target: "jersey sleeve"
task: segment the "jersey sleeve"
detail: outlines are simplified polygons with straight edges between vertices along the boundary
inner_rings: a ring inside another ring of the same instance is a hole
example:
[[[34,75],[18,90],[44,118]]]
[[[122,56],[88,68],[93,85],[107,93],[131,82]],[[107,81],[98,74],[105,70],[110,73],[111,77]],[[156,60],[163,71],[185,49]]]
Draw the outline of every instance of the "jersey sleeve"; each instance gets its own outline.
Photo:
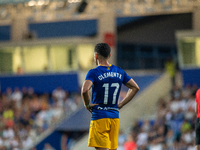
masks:
[[[124,83],[122,84],[126,84],[131,78],[130,75],[129,77],[125,71],[123,71],[124,73],[124,77],[122,82]]]
[[[94,84],[94,72],[91,68],[91,71],[90,69],[86,76],[85,80],[89,80],[93,82]]]

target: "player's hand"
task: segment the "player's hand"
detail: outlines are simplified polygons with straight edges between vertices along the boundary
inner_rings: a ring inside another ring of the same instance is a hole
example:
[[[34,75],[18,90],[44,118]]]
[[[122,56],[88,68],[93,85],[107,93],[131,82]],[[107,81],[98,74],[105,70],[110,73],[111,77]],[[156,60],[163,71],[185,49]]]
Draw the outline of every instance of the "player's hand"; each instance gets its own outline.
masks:
[[[92,108],[97,105],[100,105],[98,104],[90,104],[87,106],[85,106],[86,108],[89,112],[92,112]]]

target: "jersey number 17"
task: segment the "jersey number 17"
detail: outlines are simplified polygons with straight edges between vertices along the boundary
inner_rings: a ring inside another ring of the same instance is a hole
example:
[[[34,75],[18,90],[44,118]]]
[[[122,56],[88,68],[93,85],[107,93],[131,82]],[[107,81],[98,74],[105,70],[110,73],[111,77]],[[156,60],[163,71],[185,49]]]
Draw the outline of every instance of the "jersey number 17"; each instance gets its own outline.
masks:
[[[113,95],[112,102],[112,104],[116,104],[116,99],[119,88],[119,83],[112,83],[110,86],[109,83],[104,83],[102,87],[106,88],[105,89],[104,96],[104,104],[108,104],[109,90],[109,86],[115,88]]]

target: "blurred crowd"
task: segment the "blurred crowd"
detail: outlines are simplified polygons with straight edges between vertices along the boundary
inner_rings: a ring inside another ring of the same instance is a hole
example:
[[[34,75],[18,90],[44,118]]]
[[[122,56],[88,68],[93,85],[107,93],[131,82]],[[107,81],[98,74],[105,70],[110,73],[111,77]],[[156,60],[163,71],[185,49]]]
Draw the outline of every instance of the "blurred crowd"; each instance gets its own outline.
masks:
[[[0,93],[0,150],[21,150],[24,148],[31,147],[40,134],[54,126],[57,122],[65,116],[74,112],[82,106],[81,96],[77,93],[71,94],[60,87],[57,87],[51,94],[45,93],[39,94],[35,93],[33,88],[27,88],[25,87],[21,89],[18,88],[12,89],[8,87],[5,93]],[[198,88],[196,85],[188,85],[183,88],[175,85],[171,90],[168,96],[159,100],[157,106],[156,118],[148,120],[136,120],[130,128],[130,132],[126,134],[120,131],[119,136],[119,145],[118,150],[195,150],[195,122],[196,118],[195,107],[195,94]]]
[[[183,88],[175,85],[172,89],[168,96],[159,100],[157,106],[157,110],[156,119],[150,120],[138,120],[134,122],[132,126],[128,135],[120,131],[119,136],[119,146],[118,150],[195,150],[195,123],[196,117],[195,108],[196,104],[195,99],[195,95],[198,88],[196,85],[192,85],[192,86],[188,84]]]
[[[67,115],[69,115],[78,109],[82,105],[81,98],[78,94],[69,94],[69,92],[62,89],[62,87],[57,87],[51,94],[45,93],[39,94],[35,93],[33,88],[27,88],[25,87],[21,89],[18,88],[12,89],[8,87],[5,93],[0,93],[0,150],[21,150],[30,147],[38,137],[40,134],[54,126],[58,121]]]

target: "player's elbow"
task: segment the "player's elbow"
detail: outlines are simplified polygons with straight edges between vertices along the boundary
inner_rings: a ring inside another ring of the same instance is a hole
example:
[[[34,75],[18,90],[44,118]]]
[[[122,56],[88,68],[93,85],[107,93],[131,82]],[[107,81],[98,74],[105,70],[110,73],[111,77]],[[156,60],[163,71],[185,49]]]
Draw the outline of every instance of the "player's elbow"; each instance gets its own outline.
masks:
[[[138,92],[140,90],[139,86],[137,86],[136,89]]]
[[[140,90],[139,86],[138,85],[133,88],[136,93]]]

